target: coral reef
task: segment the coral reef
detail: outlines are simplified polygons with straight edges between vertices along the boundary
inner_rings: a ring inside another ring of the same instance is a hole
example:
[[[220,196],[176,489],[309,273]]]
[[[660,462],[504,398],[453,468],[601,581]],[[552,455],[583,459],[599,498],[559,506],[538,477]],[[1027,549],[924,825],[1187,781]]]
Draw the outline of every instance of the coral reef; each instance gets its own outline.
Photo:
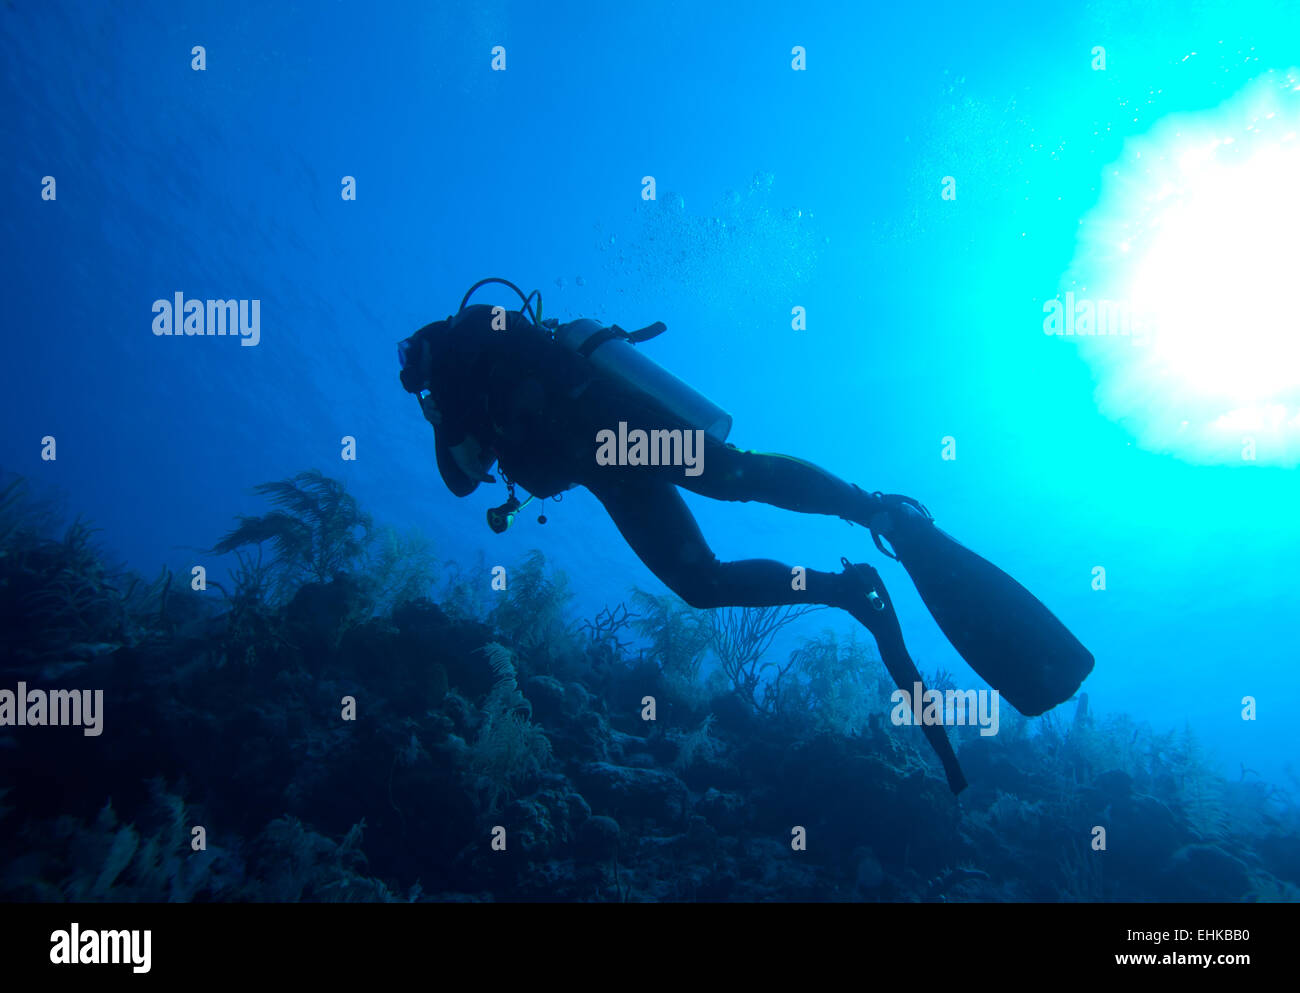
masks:
[[[64,528],[15,481],[0,491],[0,600],[6,631],[0,661],[6,686],[25,678],[50,689],[103,688],[107,731],[97,739],[72,728],[0,728],[0,898],[25,901],[760,900],[876,901],[1295,900],[1300,893],[1300,815],[1289,793],[1244,770],[1233,780],[1215,770],[1189,730],[1157,731],[1126,715],[1094,716],[1086,704],[1030,722],[1006,713],[998,736],[952,729],[972,787],[956,801],[918,734],[889,720],[891,683],[863,641],[829,629],[776,659],[772,640],[799,611],[734,611],[709,615],[639,590],[587,621],[570,615],[567,581],[536,551],[511,570],[508,590],[486,593],[472,571],[434,561],[427,541],[375,526],[338,482],[315,472],[258,488],[274,509],[242,520],[213,549],[233,556],[230,577],[198,593],[165,572],[149,583],[106,561],[84,523]],[[807,850],[791,848],[792,829],[804,830]],[[1106,830],[1105,850],[1093,846],[1097,826]]]

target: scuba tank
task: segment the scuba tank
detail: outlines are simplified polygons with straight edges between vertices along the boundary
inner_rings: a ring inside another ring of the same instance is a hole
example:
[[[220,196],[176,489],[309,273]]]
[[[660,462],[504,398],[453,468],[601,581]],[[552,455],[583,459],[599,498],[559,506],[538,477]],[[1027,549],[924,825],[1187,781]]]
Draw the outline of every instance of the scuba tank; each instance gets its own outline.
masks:
[[[604,326],[593,320],[581,319],[562,324],[552,320],[541,320],[542,302],[539,290],[526,294],[510,281],[496,277],[490,277],[473,284],[464,296],[458,313],[464,311],[474,293],[485,284],[496,283],[510,287],[522,300],[521,312],[535,327],[550,334],[555,342],[586,359],[602,374],[624,388],[643,395],[691,428],[702,430],[720,442],[725,442],[732,426],[732,417],[707,398],[643,354],[636,346],[666,331],[666,324],[658,322],[634,332],[628,332],[616,325]]]
[[[615,325],[606,327],[591,319],[580,319],[556,327],[553,332],[554,341],[585,358],[603,374],[620,385],[648,397],[660,407],[692,428],[700,429],[720,442],[725,442],[732,426],[732,417],[714,403],[643,354],[635,345],[663,333],[667,328],[661,321],[635,332],[628,332]]]

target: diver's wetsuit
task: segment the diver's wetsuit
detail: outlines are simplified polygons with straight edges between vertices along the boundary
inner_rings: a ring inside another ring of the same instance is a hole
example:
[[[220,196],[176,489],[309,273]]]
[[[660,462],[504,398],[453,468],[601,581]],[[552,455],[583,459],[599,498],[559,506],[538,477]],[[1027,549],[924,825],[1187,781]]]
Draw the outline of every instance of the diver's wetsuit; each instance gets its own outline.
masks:
[[[794,590],[792,566],[773,560],[755,559],[721,562],[711,550],[694,517],[676,487],[680,486],[707,497],[732,501],[755,501],[798,512],[839,516],[865,524],[874,505],[867,494],[814,465],[786,456],[742,451],[706,436],[702,475],[685,476],[680,466],[592,467],[580,480],[603,504],[626,541],[656,576],[692,607],[758,607],[811,602],[839,607],[856,591],[839,574],[805,570],[806,589]]]
[[[771,560],[718,561],[677,489],[682,487],[712,499],[761,502],[797,512],[836,516],[870,528],[879,545],[883,534],[942,630],[969,664],[1023,714],[1037,715],[1069,698],[1094,666],[1091,654],[1045,606],[1007,574],[933,525],[929,512],[908,497],[867,493],[814,465],[792,457],[743,451],[703,434],[702,473],[691,476],[684,465],[600,465],[597,460],[599,432],[695,431],[642,392],[599,373],[591,361],[569,350],[520,313],[476,305],[426,327],[401,345],[403,387],[420,396],[425,416],[434,423],[438,467],[452,493],[464,497],[476,487],[475,463],[485,470],[495,457],[503,476],[541,498],[551,497],[574,485],[586,486],[602,503],[633,550],[663,583],[697,608],[822,604],[844,609],[873,633],[891,678],[909,693],[924,685],[907,651],[888,592],[873,567],[844,560],[841,574],[805,569],[799,589],[791,566]],[[967,785],[942,725],[924,721],[923,732],[938,754],[954,793]],[[417,347],[422,358],[408,368],[407,356]],[[490,327],[493,313],[505,320],[498,331]]]
[[[586,487],[601,502],[632,549],[660,580],[693,607],[755,607],[808,603],[842,606],[860,591],[841,574],[805,570],[805,588],[795,590],[791,566],[762,558],[720,563],[676,487],[722,501],[756,501],[799,512],[836,516],[865,525],[879,505],[876,498],[812,464],[791,457],[743,451],[705,435],[701,475],[688,476],[683,466],[602,466],[596,462],[597,432],[627,424],[628,430],[689,429],[639,394],[627,392],[594,372],[587,362],[541,335],[520,313],[510,312],[505,330],[488,330],[492,308],[479,305],[462,310],[449,337],[446,354],[437,358],[431,387],[452,446],[469,434],[497,454],[501,474],[536,496],[549,497],[574,484]]]

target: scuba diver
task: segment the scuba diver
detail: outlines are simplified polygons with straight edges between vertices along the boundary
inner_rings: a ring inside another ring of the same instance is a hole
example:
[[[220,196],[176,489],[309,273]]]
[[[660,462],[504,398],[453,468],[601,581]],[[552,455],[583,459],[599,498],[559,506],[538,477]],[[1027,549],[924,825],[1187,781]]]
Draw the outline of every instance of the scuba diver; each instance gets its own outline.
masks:
[[[927,508],[910,497],[866,491],[800,458],[741,450],[727,442],[731,416],[648,358],[639,346],[667,329],[661,322],[633,332],[587,320],[542,320],[540,293],[526,294],[505,279],[488,278],[469,288],[456,314],[426,326],[398,344],[401,383],[433,426],[438,470],[453,495],[466,497],[482,483],[494,483],[493,463],[509,489],[507,503],[488,512],[489,527],[503,533],[522,507],[516,486],[543,502],[579,485],[593,493],[637,556],[665,585],[695,609],[818,604],[844,609],[873,633],[891,678],[910,695],[922,680],[907,652],[888,592],[875,568],[841,559],[841,572],[823,572],[765,559],[722,562],[715,556],[677,488],[719,500],[760,502],[802,513],[839,517],[869,530],[879,551],[902,564],[943,633],[972,668],[1024,715],[1035,716],[1072,697],[1093,667],[1093,657],[1050,611],[1014,579],[937,528]],[[942,763],[953,793],[967,785],[942,725],[921,724]],[[468,302],[476,290],[489,283],[504,284],[523,302],[517,310]],[[628,439],[652,439],[653,455],[610,459],[614,436],[623,452]],[[680,457],[655,458],[659,451],[689,456],[692,440],[698,444],[694,474]]]

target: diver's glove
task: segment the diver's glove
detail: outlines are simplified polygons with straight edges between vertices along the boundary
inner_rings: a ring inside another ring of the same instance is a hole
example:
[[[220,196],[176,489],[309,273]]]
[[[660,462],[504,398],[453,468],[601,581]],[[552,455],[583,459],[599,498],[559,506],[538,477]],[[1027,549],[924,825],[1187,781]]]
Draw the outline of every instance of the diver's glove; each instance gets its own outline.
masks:
[[[468,434],[463,442],[449,449],[457,465],[467,478],[475,481],[492,483],[496,482],[495,477],[487,473],[486,469],[496,461],[496,454],[490,449],[485,450],[474,436]]]
[[[441,414],[431,394],[420,396],[419,401],[422,412],[426,420],[435,427],[439,426],[442,422]]]

